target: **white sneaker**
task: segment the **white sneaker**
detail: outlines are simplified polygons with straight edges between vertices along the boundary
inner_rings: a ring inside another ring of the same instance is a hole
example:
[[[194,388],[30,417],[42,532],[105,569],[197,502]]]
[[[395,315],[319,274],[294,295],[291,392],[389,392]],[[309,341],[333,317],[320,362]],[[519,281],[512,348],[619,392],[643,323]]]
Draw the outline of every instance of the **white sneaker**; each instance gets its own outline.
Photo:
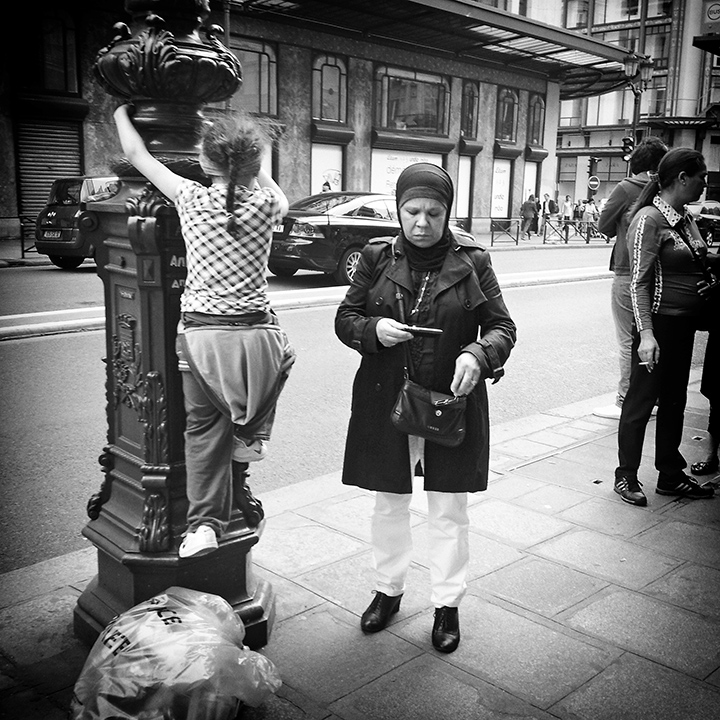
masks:
[[[206,555],[218,549],[218,543],[216,534],[212,527],[208,525],[201,525],[193,532],[187,533],[179,549],[179,557],[184,558]]]
[[[622,408],[616,404],[599,408],[593,410],[593,415],[604,418],[618,420],[620,419]]]
[[[267,447],[265,441],[261,440],[256,440],[248,444],[240,438],[234,437],[234,447],[232,456],[233,460],[240,462],[251,462],[263,460],[267,454]]]

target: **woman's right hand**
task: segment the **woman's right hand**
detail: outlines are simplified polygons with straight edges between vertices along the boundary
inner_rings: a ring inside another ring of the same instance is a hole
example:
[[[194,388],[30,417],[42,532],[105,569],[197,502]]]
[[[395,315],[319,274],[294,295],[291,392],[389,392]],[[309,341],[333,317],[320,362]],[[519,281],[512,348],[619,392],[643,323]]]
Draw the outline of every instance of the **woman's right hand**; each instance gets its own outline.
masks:
[[[376,332],[378,339],[383,346],[387,347],[391,347],[400,343],[412,339],[413,335],[405,329],[405,325],[391,318],[381,318],[376,325]]]

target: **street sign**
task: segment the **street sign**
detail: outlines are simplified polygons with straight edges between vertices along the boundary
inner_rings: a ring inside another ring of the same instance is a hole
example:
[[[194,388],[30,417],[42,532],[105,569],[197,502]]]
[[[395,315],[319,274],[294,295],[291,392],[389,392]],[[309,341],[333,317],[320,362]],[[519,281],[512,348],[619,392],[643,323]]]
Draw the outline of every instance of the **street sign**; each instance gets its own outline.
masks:
[[[600,185],[600,181],[598,177],[593,175],[588,178],[587,185],[589,189],[593,190],[597,190]]]

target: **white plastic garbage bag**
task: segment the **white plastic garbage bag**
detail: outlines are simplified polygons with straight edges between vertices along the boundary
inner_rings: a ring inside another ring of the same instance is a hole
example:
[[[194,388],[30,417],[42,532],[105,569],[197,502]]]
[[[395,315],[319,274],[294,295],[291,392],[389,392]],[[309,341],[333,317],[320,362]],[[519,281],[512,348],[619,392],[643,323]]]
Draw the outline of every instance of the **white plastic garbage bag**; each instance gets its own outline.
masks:
[[[114,619],[103,632],[93,646],[74,689],[71,710],[71,720],[233,720],[243,704],[257,707],[281,686],[278,671],[269,659],[243,646],[244,626],[229,604],[221,597],[180,587],[171,587],[165,592],[137,605]]]

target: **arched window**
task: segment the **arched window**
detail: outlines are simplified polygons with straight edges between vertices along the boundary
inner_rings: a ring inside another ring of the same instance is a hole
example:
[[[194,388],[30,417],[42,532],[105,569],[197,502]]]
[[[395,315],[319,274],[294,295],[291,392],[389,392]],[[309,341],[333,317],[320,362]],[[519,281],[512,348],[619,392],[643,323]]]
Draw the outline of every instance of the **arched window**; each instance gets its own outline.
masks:
[[[463,89],[461,111],[461,136],[465,138],[472,139],[477,136],[477,123],[478,113],[479,91],[478,83],[467,80],[463,82]]]
[[[496,139],[506,141],[515,142],[517,135],[517,119],[518,97],[517,93],[513,90],[508,88],[500,88],[498,95],[496,126]]]
[[[241,87],[232,97],[230,101],[231,107],[239,109],[252,113],[266,115],[277,115],[277,65],[275,48],[268,43],[246,38],[233,38],[231,42],[231,48],[239,60],[242,66],[243,82]]]
[[[531,145],[543,146],[545,114],[545,102],[542,96],[531,93],[529,102],[528,125],[528,134],[527,143]]]
[[[346,123],[346,116],[347,73],[345,61],[338,57],[329,55],[320,55],[315,58],[313,65],[313,82],[312,115],[317,120]]]
[[[449,95],[449,81],[442,76],[380,65],[375,72],[375,123],[378,128],[441,135],[447,135],[447,122]]]

